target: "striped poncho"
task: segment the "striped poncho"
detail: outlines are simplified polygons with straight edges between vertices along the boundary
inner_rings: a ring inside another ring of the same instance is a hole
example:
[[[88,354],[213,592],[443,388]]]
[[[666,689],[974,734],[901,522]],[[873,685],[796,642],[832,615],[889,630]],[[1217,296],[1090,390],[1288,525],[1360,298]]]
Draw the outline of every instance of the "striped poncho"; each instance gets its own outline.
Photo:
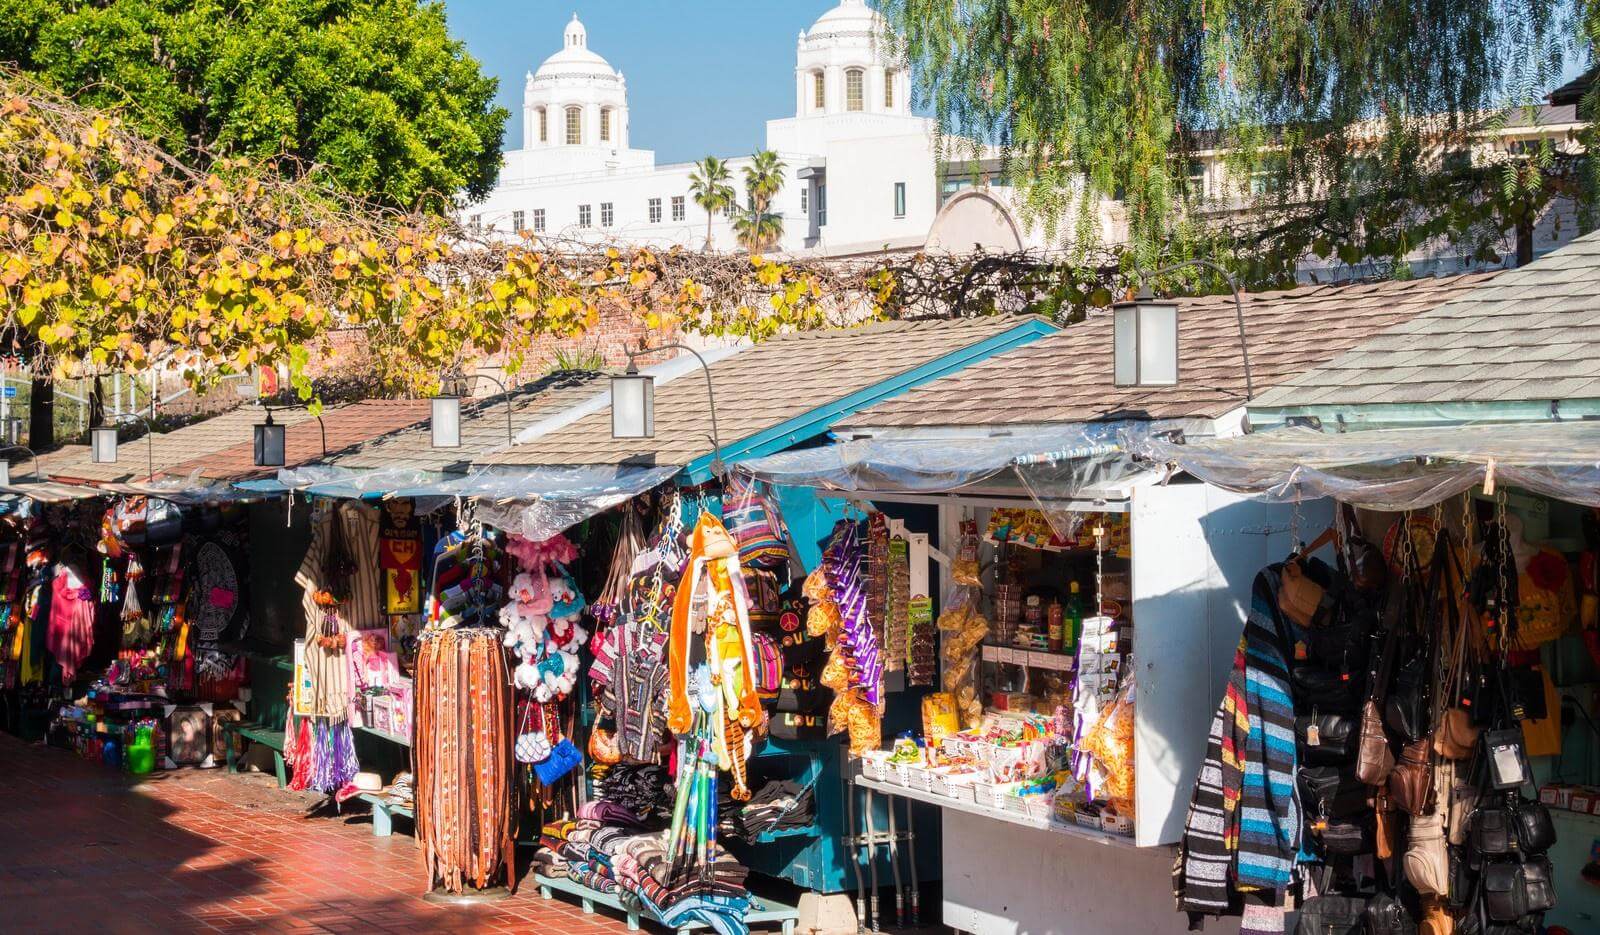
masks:
[[[1179,909],[1195,915],[1219,915],[1239,911],[1238,891],[1271,895],[1275,905],[1289,884],[1299,842],[1301,815],[1295,792],[1296,757],[1293,704],[1289,689],[1285,626],[1278,609],[1279,566],[1271,566],[1258,574],[1253,585],[1251,605],[1221,702],[1211,725],[1206,754],[1189,807],[1174,880]]]

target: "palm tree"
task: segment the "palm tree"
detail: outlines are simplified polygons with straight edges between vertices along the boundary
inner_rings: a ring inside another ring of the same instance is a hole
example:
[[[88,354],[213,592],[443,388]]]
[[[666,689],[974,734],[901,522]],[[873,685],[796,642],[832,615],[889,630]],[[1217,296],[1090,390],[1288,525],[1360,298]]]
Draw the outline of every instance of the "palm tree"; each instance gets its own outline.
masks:
[[[747,210],[735,223],[741,244],[752,252],[761,252],[780,241],[783,233],[783,219],[781,214],[770,210],[773,201],[784,187],[786,166],[776,152],[763,150],[753,154],[750,164],[744,168],[744,182],[747,199]]]
[[[706,240],[702,249],[709,251],[712,244],[712,223],[714,214],[719,212],[726,213],[735,206],[737,194],[731,183],[731,173],[725,161],[713,156],[708,156],[695,164],[696,168],[690,177],[690,193],[695,203],[707,212]]]

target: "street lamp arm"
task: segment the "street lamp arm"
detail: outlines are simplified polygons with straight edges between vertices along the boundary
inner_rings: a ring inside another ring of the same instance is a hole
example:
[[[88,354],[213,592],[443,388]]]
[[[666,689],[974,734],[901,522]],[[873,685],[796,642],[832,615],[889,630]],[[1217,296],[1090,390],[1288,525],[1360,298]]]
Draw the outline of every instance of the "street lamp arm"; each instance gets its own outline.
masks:
[[[650,348],[642,348],[637,352],[624,351],[631,366],[638,357],[664,350],[677,350],[686,351],[697,359],[704,373],[708,396],[712,441],[714,449],[712,467],[713,474],[723,474],[724,466],[721,455],[720,436],[716,411],[713,383],[708,364],[704,357],[696,350],[690,346],[678,343],[669,343]]]
[[[1199,267],[1209,268],[1222,276],[1228,283],[1232,291],[1236,312],[1246,388],[1246,398],[1247,402],[1253,399],[1253,384],[1242,304],[1241,292],[1236,278],[1228,269],[1209,259],[1195,258],[1167,266],[1148,273],[1138,273],[1142,289],[1150,279],[1169,273],[1188,268]]]
[[[271,423],[272,412],[295,409],[306,409],[309,413],[310,405],[303,403],[293,403],[279,406],[262,405],[269,423]],[[322,455],[325,459],[328,454],[325,423],[321,415],[312,416],[318,421],[321,438]]]
[[[473,375],[474,378],[488,380],[498,388],[505,399],[506,411],[508,445],[514,445],[513,418],[513,409],[510,393],[505,384],[496,378],[480,372]]]
[[[40,471],[38,454],[29,447],[21,445],[11,445],[0,448],[0,454],[15,450],[25,452],[33,458],[33,474],[36,479],[42,480],[43,476]]]

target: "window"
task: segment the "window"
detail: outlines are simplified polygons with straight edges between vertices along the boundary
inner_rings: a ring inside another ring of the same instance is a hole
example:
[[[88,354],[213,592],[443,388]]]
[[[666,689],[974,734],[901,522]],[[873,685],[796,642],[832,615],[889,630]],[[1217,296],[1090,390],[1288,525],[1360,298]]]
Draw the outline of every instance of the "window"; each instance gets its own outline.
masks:
[[[512,229],[513,233],[521,233],[524,229],[525,213],[520,210],[512,212]]]
[[[533,224],[532,229],[534,233],[541,233],[545,231],[546,227],[546,214],[544,209],[540,208],[533,209]]]
[[[672,220],[676,222],[684,221],[686,216],[685,196],[672,196],[671,203]]]
[[[895,107],[895,83],[897,72],[893,69],[887,69],[884,74],[884,109],[891,112]]]
[[[827,222],[827,210],[826,185],[818,185],[818,191],[817,204],[818,226],[825,226]]]
[[[802,215],[809,215],[809,186],[800,188],[800,211]]]
[[[611,139],[612,108],[603,108],[600,112],[600,140],[608,143]]]
[[[1251,171],[1249,182],[1249,195],[1256,196],[1281,193],[1284,188],[1287,165],[1286,157],[1281,154],[1264,156],[1256,167]]]
[[[568,106],[565,110],[565,140],[567,145],[580,145],[582,141],[582,109],[577,106]]]
[[[1203,160],[1194,159],[1187,162],[1185,178],[1189,196],[1198,199],[1204,199],[1206,195],[1206,166]]]
[[[482,214],[474,214],[470,216],[469,223],[470,228],[475,231],[482,229]]]
[[[864,111],[864,70],[856,68],[846,70],[846,110],[853,112]]]
[[[614,222],[614,210],[613,203],[607,202],[600,205],[600,218],[602,227],[611,227]]]
[[[906,183],[897,181],[894,185],[894,217],[899,218],[904,218],[906,213]]]
[[[546,108],[541,107],[537,109],[538,125],[538,141],[543,143],[548,141],[548,113]]]
[[[648,221],[653,224],[662,222],[662,202],[660,198],[650,198],[647,203],[648,211]]]
[[[578,225],[582,228],[586,228],[592,226],[592,214],[591,205],[587,204],[580,204],[578,208]]]
[[[812,76],[813,82],[813,107],[818,111],[824,110],[826,105],[825,90],[826,89],[824,72],[820,71],[815,71]]]

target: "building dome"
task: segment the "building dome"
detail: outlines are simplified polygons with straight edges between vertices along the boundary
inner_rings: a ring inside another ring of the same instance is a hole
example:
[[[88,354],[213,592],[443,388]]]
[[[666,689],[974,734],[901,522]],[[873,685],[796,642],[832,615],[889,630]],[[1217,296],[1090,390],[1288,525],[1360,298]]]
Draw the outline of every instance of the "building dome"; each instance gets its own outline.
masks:
[[[902,116],[909,115],[909,76],[883,17],[862,0],[841,0],[839,5],[827,11],[799,36],[797,51],[797,117],[828,116],[843,113],[865,113]]]
[[[605,58],[590,49],[587,30],[575,13],[564,31],[562,47],[527,76],[524,92],[524,149],[560,146],[579,146],[615,150],[628,148],[628,115],[625,78]]]
[[[864,0],[842,0],[840,5],[825,12],[805,34],[808,41],[848,38],[855,39],[879,37],[884,28],[884,21],[876,11],[867,6]]]
[[[544,78],[589,79],[600,83],[619,84],[622,79],[620,74],[601,56],[588,48],[587,30],[575,14],[565,30],[563,48],[546,58],[532,76],[535,81]]]

